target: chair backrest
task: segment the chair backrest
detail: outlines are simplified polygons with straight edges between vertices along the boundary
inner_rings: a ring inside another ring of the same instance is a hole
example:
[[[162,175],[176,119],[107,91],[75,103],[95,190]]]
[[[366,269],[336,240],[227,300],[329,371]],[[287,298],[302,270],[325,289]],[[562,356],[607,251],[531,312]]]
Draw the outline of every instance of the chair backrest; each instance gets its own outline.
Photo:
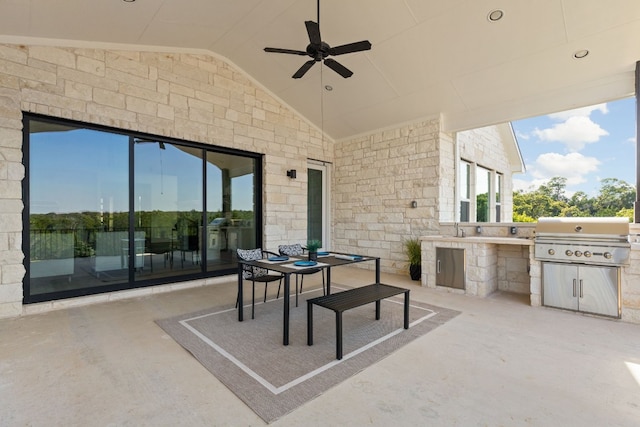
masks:
[[[262,248],[257,248],[255,249],[237,249],[237,255],[239,259],[246,261],[250,261],[259,260],[263,258]],[[263,268],[243,265],[243,277],[246,279],[251,279],[267,275],[269,270]]]
[[[278,249],[280,254],[282,255],[293,256],[301,255],[304,253],[304,249],[303,249],[301,244],[297,243],[298,244],[283,245],[279,245]]]

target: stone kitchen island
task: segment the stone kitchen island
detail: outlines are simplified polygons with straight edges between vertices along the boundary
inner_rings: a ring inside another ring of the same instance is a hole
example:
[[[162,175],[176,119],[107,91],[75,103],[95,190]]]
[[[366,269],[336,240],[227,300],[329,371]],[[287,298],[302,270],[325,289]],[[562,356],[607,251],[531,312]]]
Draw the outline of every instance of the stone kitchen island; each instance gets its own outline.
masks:
[[[421,238],[422,256],[422,286],[467,294],[474,296],[485,297],[498,290],[503,291],[529,295],[531,305],[536,306],[541,305],[541,275],[540,263],[534,259],[534,241],[528,236],[514,237],[472,236],[468,237],[442,236],[426,236]],[[456,265],[455,268],[464,269],[464,289],[457,289],[452,287],[436,285],[436,278],[439,267],[436,255],[437,249],[464,249],[464,265]]]

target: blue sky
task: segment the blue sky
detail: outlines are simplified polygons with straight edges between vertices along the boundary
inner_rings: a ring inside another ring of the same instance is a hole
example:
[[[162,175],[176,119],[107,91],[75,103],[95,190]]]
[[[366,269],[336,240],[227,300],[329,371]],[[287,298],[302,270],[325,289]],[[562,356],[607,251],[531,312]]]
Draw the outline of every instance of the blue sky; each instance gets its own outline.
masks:
[[[600,180],[607,178],[618,178],[635,187],[636,181],[635,165],[636,161],[635,98],[632,97],[616,101],[538,117],[511,122],[519,145],[526,168],[526,173],[513,175],[514,190],[525,190],[536,189],[555,175],[567,178],[566,194],[570,196],[577,191],[582,191],[591,197],[597,195],[601,187]]]

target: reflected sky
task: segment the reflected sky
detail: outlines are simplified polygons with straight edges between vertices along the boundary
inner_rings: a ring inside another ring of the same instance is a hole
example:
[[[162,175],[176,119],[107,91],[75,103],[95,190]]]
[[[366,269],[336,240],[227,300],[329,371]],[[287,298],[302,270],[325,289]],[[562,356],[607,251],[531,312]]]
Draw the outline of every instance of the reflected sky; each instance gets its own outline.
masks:
[[[128,210],[128,136],[88,129],[78,129],[55,132],[32,132],[30,142],[30,214],[84,212],[124,212]],[[188,154],[171,144],[148,141],[135,145],[136,167],[136,178],[153,184],[145,191],[153,192],[137,196],[135,210],[156,209],[168,211],[202,210],[202,171],[200,158]],[[231,179],[232,209],[243,210],[253,210],[253,174],[249,173]],[[222,210],[221,174],[219,167],[209,164],[207,172],[209,176],[208,185],[209,210]],[[247,158],[246,163],[254,161]]]

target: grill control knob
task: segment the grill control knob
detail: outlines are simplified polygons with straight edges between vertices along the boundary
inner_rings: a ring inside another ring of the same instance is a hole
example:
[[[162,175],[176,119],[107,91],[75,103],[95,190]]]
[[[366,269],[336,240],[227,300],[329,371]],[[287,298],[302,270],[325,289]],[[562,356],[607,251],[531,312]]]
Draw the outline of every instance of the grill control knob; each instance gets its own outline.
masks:
[[[583,255],[587,258],[590,258],[592,255],[593,254],[589,251],[585,251]]]
[[[575,251],[575,253],[574,253],[576,257],[580,257],[584,254],[580,251]]]
[[[549,255],[555,255],[555,250],[553,249],[549,249],[548,252]]]
[[[565,253],[566,256],[572,256],[573,254],[574,253],[570,250],[566,250]]]
[[[610,259],[612,258],[612,254],[609,252],[605,252],[603,255],[605,259]]]

